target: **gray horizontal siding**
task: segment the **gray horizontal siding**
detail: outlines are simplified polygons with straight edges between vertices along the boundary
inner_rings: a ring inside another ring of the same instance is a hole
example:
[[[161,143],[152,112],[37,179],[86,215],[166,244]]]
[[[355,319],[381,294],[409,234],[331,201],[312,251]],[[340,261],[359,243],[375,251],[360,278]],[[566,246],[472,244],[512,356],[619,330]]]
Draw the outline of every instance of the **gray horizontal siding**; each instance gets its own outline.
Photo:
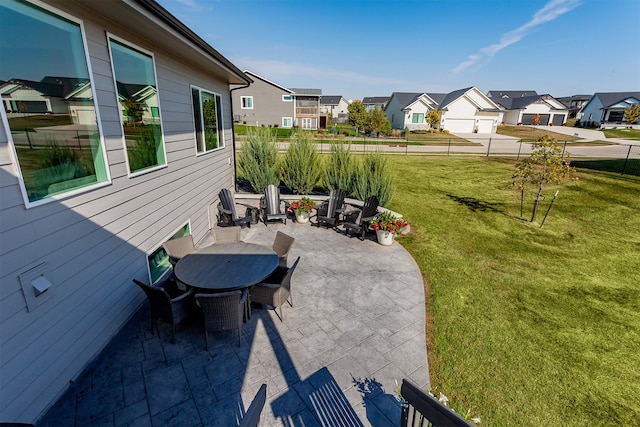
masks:
[[[132,277],[147,280],[146,254],[158,247],[167,236],[186,222],[190,222],[195,240],[199,240],[209,231],[208,206],[215,202],[220,188],[232,186],[232,166],[227,163],[233,156],[230,100],[227,85],[202,72],[213,65],[204,63],[195,68],[185,68],[177,52],[163,52],[161,41],[142,38],[94,14],[86,19],[73,5],[62,2],[57,6],[84,20],[94,85],[112,183],[106,186],[29,209],[25,208],[4,134],[0,129],[0,308],[2,359],[0,363],[0,413],[7,418],[32,422],[81,370],[118,330],[144,300],[144,296],[131,282]],[[168,163],[166,167],[134,177],[128,175],[120,120],[108,53],[105,29],[118,36],[154,53],[164,137]],[[191,84],[222,94],[225,148],[196,157],[190,89]],[[18,278],[20,273],[43,261],[51,267],[54,299],[31,312],[27,311]]]

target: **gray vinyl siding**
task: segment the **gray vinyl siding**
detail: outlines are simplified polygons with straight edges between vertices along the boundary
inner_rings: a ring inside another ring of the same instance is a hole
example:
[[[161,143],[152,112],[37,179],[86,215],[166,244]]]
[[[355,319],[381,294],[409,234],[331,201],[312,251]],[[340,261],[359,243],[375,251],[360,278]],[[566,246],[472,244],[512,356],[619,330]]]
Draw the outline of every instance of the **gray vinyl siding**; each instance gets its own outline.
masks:
[[[26,209],[20,190],[4,127],[0,131],[0,345],[3,349],[0,364],[0,419],[33,423],[129,319],[145,299],[143,293],[131,283],[133,277],[148,282],[146,257],[180,226],[189,221],[196,242],[205,236],[209,227],[208,206],[216,202],[219,189],[233,185],[232,119],[228,83],[204,72],[212,63],[189,64],[176,59],[176,52],[163,51],[163,43],[133,34],[81,6],[55,1],[57,8],[83,20],[111,181],[109,185],[56,201]],[[166,167],[132,178],[128,176],[120,120],[109,57],[105,30],[153,53],[155,62],[167,163]],[[225,148],[196,157],[190,84],[221,94],[222,99]],[[52,299],[29,313],[17,275],[42,262],[48,262],[53,278]]]
[[[295,120],[295,101],[285,102],[281,99],[283,95],[291,95],[291,93],[253,76],[250,77],[255,81],[249,87],[236,89],[232,93],[233,109],[236,117],[233,119],[242,124],[245,120],[248,125],[276,125],[282,127],[282,117],[290,117],[293,123]],[[253,96],[253,109],[241,109],[241,96]]]

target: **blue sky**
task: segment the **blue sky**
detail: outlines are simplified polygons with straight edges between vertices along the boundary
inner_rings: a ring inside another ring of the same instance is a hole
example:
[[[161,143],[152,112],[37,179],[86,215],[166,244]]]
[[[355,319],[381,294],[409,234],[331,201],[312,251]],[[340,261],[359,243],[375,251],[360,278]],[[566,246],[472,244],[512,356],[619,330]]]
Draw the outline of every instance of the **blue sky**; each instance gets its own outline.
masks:
[[[312,2],[301,0],[158,0],[163,6],[241,69],[247,69],[285,87],[322,89],[323,95],[341,95],[348,99],[361,99],[366,96],[388,96],[394,91],[417,92],[447,92],[475,85],[485,93],[490,90],[534,90],[557,97],[600,92],[640,91],[640,0],[352,0]]]

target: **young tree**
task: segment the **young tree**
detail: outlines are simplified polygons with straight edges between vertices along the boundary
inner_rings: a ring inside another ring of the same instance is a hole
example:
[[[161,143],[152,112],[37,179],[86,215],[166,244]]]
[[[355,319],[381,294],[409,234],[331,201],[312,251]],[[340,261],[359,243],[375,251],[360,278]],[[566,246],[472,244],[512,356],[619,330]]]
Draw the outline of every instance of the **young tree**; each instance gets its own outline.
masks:
[[[351,103],[348,107],[348,120],[351,125],[355,127],[357,131],[363,129],[367,121],[367,113],[365,109],[364,104],[358,100]]]
[[[571,179],[575,176],[575,169],[571,167],[568,161],[562,157],[562,150],[555,139],[547,136],[543,136],[536,142],[532,144],[533,151],[530,157],[526,158],[516,164],[514,173],[512,177],[512,184],[521,191],[521,197],[524,197],[524,193],[530,185],[537,187],[537,193],[534,201],[530,223],[534,221],[543,193],[544,188],[548,184],[559,184],[566,180]],[[565,157],[569,158],[569,153],[565,153]]]
[[[367,115],[366,131],[368,132],[375,131],[377,135],[381,132],[387,132],[391,130],[391,126],[383,110],[378,106],[375,109],[370,111]]]
[[[640,103],[635,103],[625,108],[624,112],[624,116],[627,123],[632,124],[636,123],[640,118]]]
[[[441,120],[441,112],[439,109],[435,108],[435,109],[430,110],[427,115],[426,121],[430,125],[432,129],[439,129],[439,127]]]

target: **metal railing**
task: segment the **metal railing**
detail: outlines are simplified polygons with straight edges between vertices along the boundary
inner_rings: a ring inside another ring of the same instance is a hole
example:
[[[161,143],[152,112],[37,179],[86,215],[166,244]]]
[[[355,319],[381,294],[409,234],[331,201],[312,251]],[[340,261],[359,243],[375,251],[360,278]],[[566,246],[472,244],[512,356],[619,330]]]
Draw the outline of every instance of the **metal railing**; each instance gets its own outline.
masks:
[[[414,384],[406,379],[403,379],[400,392],[402,398],[401,427],[416,426],[441,426],[470,427],[474,425],[469,423],[460,415],[441,403],[436,399],[420,389]]]

